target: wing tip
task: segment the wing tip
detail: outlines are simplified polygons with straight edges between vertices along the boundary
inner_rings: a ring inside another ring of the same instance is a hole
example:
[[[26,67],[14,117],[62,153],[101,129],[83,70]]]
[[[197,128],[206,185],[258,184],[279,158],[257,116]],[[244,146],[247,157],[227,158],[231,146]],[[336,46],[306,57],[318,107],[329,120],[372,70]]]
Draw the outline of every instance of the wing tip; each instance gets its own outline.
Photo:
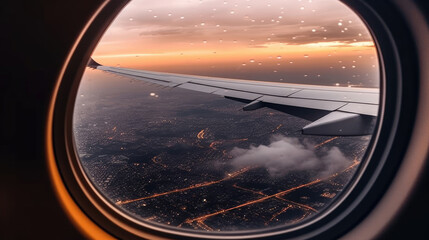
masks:
[[[97,62],[91,57],[87,65],[89,67],[95,69],[97,69],[98,66],[103,66]]]

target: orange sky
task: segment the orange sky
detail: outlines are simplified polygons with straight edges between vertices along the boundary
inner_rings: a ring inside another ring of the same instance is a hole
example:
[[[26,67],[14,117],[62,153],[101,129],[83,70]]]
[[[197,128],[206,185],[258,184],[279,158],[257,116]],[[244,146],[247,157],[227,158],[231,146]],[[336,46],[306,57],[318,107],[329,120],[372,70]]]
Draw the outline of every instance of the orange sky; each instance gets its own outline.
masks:
[[[272,0],[268,1],[248,0],[225,1],[221,0],[160,0],[156,1],[140,0],[131,2],[119,15],[104,35],[93,55],[94,59],[105,65],[190,74],[251,79],[268,78],[260,80],[282,81],[288,78],[296,79],[302,77],[315,76],[330,79],[339,76],[364,85],[371,80],[370,86],[378,86],[379,75],[377,54],[371,36],[360,18],[343,4],[335,0]]]

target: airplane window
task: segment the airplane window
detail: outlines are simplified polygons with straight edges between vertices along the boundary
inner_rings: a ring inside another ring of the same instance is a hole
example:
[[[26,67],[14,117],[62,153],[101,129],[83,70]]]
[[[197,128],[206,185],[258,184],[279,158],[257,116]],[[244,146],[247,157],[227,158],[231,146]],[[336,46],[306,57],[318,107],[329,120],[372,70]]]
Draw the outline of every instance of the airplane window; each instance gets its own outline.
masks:
[[[76,150],[82,169],[92,185],[112,207],[148,226],[159,226],[178,231],[194,231],[206,233],[258,230],[270,228],[289,228],[311,221],[336,205],[359,178],[359,173],[364,171],[367,151],[376,125],[379,101],[380,72],[379,59],[371,33],[359,16],[340,1],[332,0],[274,0],[266,1],[244,0],[159,0],[155,1],[132,1],[122,11],[107,30],[95,50],[81,81],[74,108],[73,131]]]

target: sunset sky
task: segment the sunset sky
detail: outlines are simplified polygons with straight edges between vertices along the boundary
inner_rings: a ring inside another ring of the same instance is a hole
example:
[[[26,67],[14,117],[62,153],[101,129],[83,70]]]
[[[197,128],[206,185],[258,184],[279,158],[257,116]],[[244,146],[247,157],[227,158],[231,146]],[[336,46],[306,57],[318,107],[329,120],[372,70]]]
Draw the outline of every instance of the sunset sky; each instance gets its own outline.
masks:
[[[379,70],[377,54],[371,36],[364,24],[356,14],[338,0],[272,0],[268,1],[252,0],[159,0],[155,1],[141,0],[134,0],[123,10],[108,29],[93,54],[95,60],[106,65],[157,71],[269,81],[278,81],[302,83],[317,83],[331,85],[336,83],[372,87],[379,87]]]

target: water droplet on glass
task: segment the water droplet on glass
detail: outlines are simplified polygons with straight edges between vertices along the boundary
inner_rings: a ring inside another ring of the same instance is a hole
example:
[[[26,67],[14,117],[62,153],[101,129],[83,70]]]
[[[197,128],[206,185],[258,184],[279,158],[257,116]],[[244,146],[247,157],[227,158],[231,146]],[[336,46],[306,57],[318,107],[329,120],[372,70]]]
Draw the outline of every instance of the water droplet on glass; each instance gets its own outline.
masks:
[[[306,54],[305,53],[304,58],[309,58],[309,56],[310,55]]]
[[[343,25],[340,21],[338,24],[338,26],[342,26]]]
[[[277,56],[277,59],[282,59],[282,56]]]
[[[133,18],[129,18],[129,21],[133,21],[134,19]]]
[[[312,32],[316,32],[316,29],[312,29]]]

